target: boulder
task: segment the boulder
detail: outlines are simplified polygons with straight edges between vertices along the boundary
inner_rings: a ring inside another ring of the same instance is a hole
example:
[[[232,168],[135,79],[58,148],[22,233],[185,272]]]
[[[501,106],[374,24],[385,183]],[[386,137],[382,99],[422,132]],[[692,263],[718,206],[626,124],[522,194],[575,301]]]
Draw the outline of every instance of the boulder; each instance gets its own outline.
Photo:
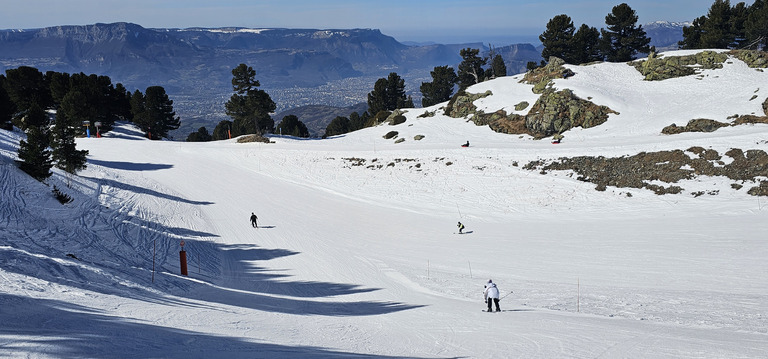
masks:
[[[557,133],[562,133],[574,127],[590,128],[601,124],[607,121],[609,114],[616,112],[605,106],[599,106],[589,101],[578,98],[569,89],[559,91],[550,91],[541,95],[538,101],[534,104],[526,118],[525,125],[531,135],[538,138],[547,137]]]

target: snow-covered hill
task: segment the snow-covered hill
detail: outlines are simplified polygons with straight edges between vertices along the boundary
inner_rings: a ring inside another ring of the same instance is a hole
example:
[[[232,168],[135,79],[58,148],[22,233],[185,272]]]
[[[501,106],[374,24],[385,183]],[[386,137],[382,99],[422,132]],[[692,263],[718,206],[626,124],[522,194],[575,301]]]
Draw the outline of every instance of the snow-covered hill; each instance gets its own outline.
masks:
[[[648,190],[613,188],[601,191],[565,172],[540,173],[522,168],[530,161],[580,155],[620,156],[642,152],[701,146],[723,152],[731,148],[768,150],[768,125],[731,126],[709,133],[660,134],[662,127],[702,117],[725,122],[734,114],[762,114],[768,75],[732,58],[722,68],[683,78],[648,83],[628,64],[601,64],[571,68],[575,75],[554,84],[619,112],[599,127],[569,131],[561,145],[524,136],[500,134],[466,120],[442,116],[441,105],[407,112],[405,124],[379,126],[325,140],[272,137],[273,143],[147,141],[127,124],[103,138],[79,138],[78,147],[90,150],[88,168],[72,179],[57,172],[49,182],[75,199],[67,205],[58,204],[46,186],[30,179],[14,165],[20,133],[0,131],[0,229],[0,356],[41,358],[405,358],[687,358],[691,357],[758,358],[768,353],[768,249],[765,199],[748,194],[726,177],[698,177],[681,183],[684,193],[659,196]],[[494,92],[474,104],[489,113],[502,108],[511,113],[520,101],[535,102],[536,97],[517,75],[471,86],[472,93]],[[500,286],[503,313],[483,313],[482,288],[490,277]],[[183,240],[190,275],[180,275],[179,254]],[[252,228],[247,220],[252,211],[259,216],[259,228]],[[455,234],[458,221],[466,225],[465,235]],[[383,138],[390,130],[399,132],[396,139]],[[702,189],[717,195],[693,196]],[[419,117],[426,111],[437,111],[434,117]]]

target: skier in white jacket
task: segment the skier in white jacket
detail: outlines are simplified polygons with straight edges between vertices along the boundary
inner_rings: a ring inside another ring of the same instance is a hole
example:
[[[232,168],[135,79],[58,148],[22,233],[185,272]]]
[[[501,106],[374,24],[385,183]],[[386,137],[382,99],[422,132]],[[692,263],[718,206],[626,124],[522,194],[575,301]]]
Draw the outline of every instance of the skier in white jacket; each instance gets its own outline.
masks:
[[[488,307],[487,311],[492,313],[492,304],[495,303],[496,311],[499,312],[501,311],[499,304],[500,298],[500,294],[498,289],[495,283],[494,284],[490,278],[484,288],[484,299]]]

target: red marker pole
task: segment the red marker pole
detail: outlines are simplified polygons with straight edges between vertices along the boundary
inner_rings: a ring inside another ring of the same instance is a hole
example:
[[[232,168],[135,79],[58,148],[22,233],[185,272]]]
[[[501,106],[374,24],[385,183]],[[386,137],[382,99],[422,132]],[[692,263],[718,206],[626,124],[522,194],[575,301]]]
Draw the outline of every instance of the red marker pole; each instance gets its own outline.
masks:
[[[181,274],[185,276],[187,276],[188,275],[186,253],[183,248],[184,244],[185,244],[183,240],[181,242],[181,246],[182,248],[180,252],[180,262]]]

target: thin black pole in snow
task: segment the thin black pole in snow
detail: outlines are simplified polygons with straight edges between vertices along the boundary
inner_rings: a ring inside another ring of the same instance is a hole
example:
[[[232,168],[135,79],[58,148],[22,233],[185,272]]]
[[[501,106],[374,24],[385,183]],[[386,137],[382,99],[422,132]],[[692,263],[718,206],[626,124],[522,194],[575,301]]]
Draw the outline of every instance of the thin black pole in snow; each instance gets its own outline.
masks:
[[[514,292],[512,291],[510,291],[510,292],[499,299],[500,300],[505,298]]]
[[[471,265],[470,261],[468,261],[470,276],[471,280],[473,278],[472,274]]]
[[[577,313],[580,312],[580,282],[578,277],[577,280]]]

